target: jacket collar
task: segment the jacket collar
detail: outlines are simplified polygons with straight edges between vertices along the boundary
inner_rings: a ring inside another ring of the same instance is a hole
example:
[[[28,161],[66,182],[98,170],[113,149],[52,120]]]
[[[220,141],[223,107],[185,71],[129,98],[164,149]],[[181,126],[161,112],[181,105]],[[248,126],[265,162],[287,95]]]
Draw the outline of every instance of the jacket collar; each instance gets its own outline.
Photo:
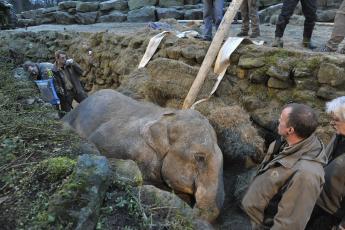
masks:
[[[290,146],[285,146],[281,152],[261,169],[258,171],[266,170],[272,166],[277,163],[287,168],[291,168],[301,159],[319,162],[322,164],[326,164],[327,160],[327,157],[325,153],[323,144],[317,137],[314,133],[312,135],[300,142],[294,145]],[[267,154],[273,154],[269,151],[272,151],[276,143],[272,143]]]

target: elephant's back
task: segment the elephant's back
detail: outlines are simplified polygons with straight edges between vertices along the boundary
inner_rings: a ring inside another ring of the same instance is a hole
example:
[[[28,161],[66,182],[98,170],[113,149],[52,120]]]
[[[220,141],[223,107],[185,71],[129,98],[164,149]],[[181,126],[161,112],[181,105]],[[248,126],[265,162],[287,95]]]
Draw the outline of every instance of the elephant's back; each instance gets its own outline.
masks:
[[[140,103],[116,91],[109,89],[103,89],[91,95],[82,102],[80,104],[77,108],[73,110],[64,117],[63,121],[78,132],[82,136],[86,138],[95,130],[103,124],[112,119],[122,123],[126,123],[133,119],[137,119],[148,116],[156,111],[159,107],[146,103]]]

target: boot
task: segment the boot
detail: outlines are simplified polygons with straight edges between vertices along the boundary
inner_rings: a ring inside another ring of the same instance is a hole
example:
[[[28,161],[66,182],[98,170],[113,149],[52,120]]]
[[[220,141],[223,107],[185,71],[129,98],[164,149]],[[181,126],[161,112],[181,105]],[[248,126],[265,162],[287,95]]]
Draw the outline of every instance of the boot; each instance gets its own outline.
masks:
[[[242,31],[238,33],[237,36],[239,37],[243,37],[248,36],[248,32]]]
[[[303,38],[303,47],[310,49],[313,49],[318,48],[311,42],[311,38]]]
[[[254,31],[256,32],[252,32],[250,36],[250,38],[256,38],[260,36],[260,31]]]
[[[276,47],[283,48],[283,42],[281,38],[282,37],[275,37],[275,38],[272,44],[272,47]]]

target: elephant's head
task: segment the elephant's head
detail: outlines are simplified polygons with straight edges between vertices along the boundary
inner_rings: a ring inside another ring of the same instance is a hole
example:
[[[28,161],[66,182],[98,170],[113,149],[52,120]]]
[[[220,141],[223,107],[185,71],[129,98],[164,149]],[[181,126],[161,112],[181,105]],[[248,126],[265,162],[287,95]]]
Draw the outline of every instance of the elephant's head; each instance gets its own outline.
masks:
[[[146,125],[142,131],[142,135],[147,143],[159,156],[162,162],[161,171],[161,176],[166,183],[176,192],[184,193],[193,195],[196,201],[195,210],[199,216],[210,221],[214,220],[218,215],[223,204],[224,199],[223,172],[223,159],[222,154],[217,144],[216,136],[215,132],[206,118],[196,111],[192,110],[179,110],[181,111],[168,112],[164,114],[158,119]]]

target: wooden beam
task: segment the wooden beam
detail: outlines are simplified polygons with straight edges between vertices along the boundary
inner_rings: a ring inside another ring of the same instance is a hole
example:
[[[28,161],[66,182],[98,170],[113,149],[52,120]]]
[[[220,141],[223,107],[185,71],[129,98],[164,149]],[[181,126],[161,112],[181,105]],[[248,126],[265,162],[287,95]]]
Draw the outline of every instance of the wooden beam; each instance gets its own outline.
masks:
[[[228,34],[231,26],[231,24],[237,13],[243,1],[244,0],[233,0],[227,10],[212,41],[205,57],[197,75],[186,97],[182,109],[186,109],[190,108],[195,101],[198,94],[208,74],[217,55],[225,38]]]

